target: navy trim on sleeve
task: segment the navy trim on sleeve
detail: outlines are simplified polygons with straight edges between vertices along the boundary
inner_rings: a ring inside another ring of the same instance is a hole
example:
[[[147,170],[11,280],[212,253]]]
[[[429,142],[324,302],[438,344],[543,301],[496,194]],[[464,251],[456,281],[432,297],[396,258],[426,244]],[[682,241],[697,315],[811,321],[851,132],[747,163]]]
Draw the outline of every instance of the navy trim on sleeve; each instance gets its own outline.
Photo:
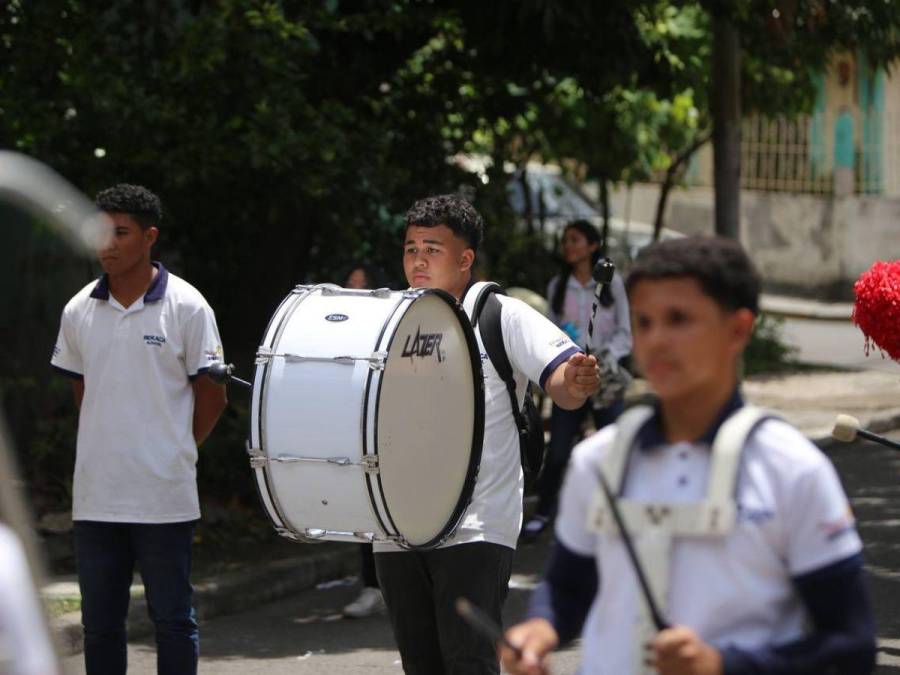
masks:
[[[594,557],[576,554],[555,539],[543,578],[532,594],[526,618],[544,618],[553,625],[558,635],[560,647],[580,636],[586,618],[599,588],[599,577]]]
[[[82,374],[67,370],[58,366],[51,364],[51,368],[61,374],[73,379],[84,381],[84,376]]]
[[[209,367],[201,367],[192,375],[188,375],[188,379],[192,382],[194,381],[201,375],[209,370]]]
[[[864,574],[862,556],[858,554],[793,579],[794,585],[810,615],[813,627],[810,635],[789,643],[776,646],[768,645],[755,649],[726,648],[721,650],[724,675],[754,675],[758,674],[785,675],[817,675],[833,673],[843,675],[866,675],[874,671],[876,660],[876,630]]]
[[[577,353],[583,353],[581,349],[573,346],[564,351],[556,357],[545,367],[540,376],[539,380],[539,384],[542,389],[546,389],[545,384],[546,381],[552,374],[560,364],[568,360],[573,355]]]

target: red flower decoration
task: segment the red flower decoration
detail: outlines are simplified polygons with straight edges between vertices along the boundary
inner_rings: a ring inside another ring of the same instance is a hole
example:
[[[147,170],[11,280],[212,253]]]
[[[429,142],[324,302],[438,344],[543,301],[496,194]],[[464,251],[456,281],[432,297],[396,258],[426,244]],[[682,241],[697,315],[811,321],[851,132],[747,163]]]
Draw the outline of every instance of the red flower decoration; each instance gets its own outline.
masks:
[[[900,261],[887,262],[879,261],[861,275],[854,285],[856,299],[851,317],[852,321],[861,329],[866,338],[865,350],[868,355],[873,344],[896,361],[900,360]]]

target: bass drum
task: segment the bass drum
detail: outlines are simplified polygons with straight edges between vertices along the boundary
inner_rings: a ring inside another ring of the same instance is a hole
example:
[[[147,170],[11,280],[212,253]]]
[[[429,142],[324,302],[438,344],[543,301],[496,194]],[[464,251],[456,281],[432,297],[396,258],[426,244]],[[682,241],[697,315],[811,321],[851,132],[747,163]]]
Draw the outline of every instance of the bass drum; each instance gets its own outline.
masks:
[[[257,355],[253,386],[249,451],[262,504],[279,534],[301,541],[392,541],[410,550],[436,547],[454,532],[471,498],[480,462],[484,419],[483,381],[479,351],[470,322],[453,297],[439,290],[421,289],[400,292],[344,289],[333,285],[298,286],[281,304],[271,320]]]

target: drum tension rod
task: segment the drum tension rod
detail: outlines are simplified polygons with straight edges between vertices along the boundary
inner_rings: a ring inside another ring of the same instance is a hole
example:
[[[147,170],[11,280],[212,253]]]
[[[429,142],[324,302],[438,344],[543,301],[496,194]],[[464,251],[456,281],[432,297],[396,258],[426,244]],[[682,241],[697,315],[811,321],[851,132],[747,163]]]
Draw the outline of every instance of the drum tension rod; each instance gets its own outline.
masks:
[[[332,357],[304,356],[290,353],[277,353],[266,347],[261,347],[257,350],[255,365],[265,365],[275,358],[283,358],[286,363],[303,363],[307,362],[330,363],[353,366],[358,361],[366,362],[372,370],[383,370],[387,356],[387,352],[376,352],[369,356],[357,356],[343,355]]]
[[[361,461],[355,461],[348,457],[335,456],[326,458],[314,457],[304,457],[288,455],[279,455],[275,457],[267,457],[261,450],[254,448],[248,448],[251,468],[263,468],[270,462],[285,463],[285,464],[306,462],[313,463],[325,463],[343,467],[362,467],[366,473],[378,473],[379,468],[377,455],[365,455]]]

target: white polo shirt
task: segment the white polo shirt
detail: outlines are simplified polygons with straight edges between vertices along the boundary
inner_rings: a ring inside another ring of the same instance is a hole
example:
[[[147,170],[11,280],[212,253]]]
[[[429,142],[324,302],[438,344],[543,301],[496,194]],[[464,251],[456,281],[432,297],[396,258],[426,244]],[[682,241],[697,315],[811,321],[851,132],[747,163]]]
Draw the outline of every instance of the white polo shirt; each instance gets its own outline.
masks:
[[[524,486],[518,435],[506,386],[493,367],[482,342],[480,331],[475,330],[482,363],[485,387],[485,424],[481,464],[472,499],[458,528],[442,547],[475,542],[489,542],[515,549],[522,521],[522,503]],[[531,380],[543,386],[546,380],[558,366],[579,350],[565,334],[545,317],[522,301],[502,295],[497,295],[502,307],[501,317],[503,340],[516,382],[520,408],[523,403],[527,382]],[[390,543],[375,542],[375,552],[403,550]]]
[[[85,379],[85,392],[79,416],[73,491],[73,519],[141,523],[163,523],[193,520],[200,516],[196,482],[197,447],[192,433],[194,402],[191,380],[224,357],[213,311],[196,288],[156,263],[158,273],[146,294],[126,309],[110,295],[106,276],[84,287],[63,309],[60,330],[51,363],[57,369],[73,377]]]
[[[735,529],[725,538],[675,537],[672,546],[667,604],[668,621],[695,629],[703,640],[716,647],[736,646],[747,649],[790,642],[805,635],[806,613],[790,579],[824,567],[862,551],[850,507],[833,466],[821,452],[797,430],[780,420],[766,420],[753,432],[744,450],[736,491],[738,517]],[[637,580],[621,539],[594,532],[587,527],[588,513],[598,487],[592,464],[606,452],[617,429],[613,424],[575,447],[561,497],[556,533],[561,543],[576,554],[595,557],[601,583],[583,630],[583,675],[620,675],[631,671],[634,640],[633,631],[641,605]],[[705,499],[710,461],[709,445],[702,443],[662,444],[633,450],[623,491],[627,498],[639,501],[688,502]]]

